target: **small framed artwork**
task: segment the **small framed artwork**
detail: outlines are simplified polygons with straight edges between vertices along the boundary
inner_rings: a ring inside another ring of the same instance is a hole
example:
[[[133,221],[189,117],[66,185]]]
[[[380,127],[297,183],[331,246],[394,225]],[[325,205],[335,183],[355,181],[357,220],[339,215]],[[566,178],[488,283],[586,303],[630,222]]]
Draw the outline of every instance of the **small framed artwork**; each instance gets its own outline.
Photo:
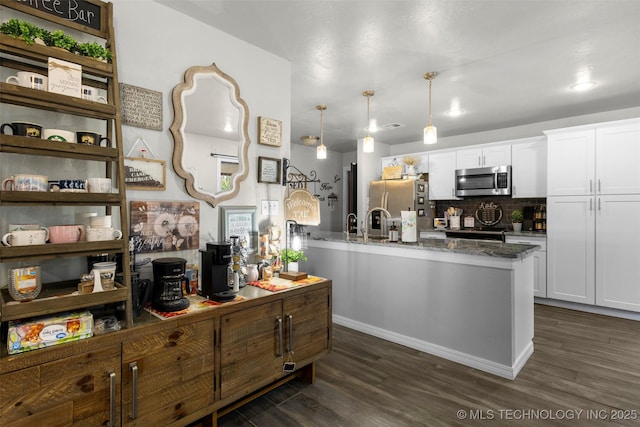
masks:
[[[425,198],[422,196],[418,196],[417,199],[417,204],[422,205],[425,203]]]
[[[280,184],[281,180],[281,159],[276,158],[262,157],[258,157],[258,183],[269,183]]]
[[[164,191],[166,187],[166,162],[162,160],[143,158],[124,157],[125,177],[125,182],[127,189],[134,190],[149,190]]]
[[[282,137],[282,123],[281,121],[264,117],[258,117],[258,143],[275,147],[281,147]]]
[[[425,184],[418,184],[417,187],[418,192],[425,192]]]
[[[418,216],[420,217],[425,216],[425,210],[423,209],[418,209],[417,213],[417,217]]]
[[[241,244],[245,240],[247,243],[247,249],[249,253],[255,252],[257,247],[258,237],[257,214],[256,216],[257,208],[254,206],[221,206],[220,227],[220,241],[229,241],[231,236],[239,236]]]

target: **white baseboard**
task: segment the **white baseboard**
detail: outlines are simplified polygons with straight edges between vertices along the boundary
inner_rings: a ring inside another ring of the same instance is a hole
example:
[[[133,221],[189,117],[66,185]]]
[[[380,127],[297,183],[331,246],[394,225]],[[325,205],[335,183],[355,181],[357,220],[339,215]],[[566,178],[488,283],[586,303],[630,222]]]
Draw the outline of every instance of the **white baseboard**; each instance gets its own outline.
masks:
[[[340,316],[333,314],[333,323],[370,335],[411,348],[421,351],[492,374],[511,380],[515,379],[520,370],[525,364],[529,358],[533,353],[533,343],[531,342],[516,359],[516,361],[513,366],[504,365],[455,350],[393,332]]]
[[[569,309],[591,313],[633,320],[640,321],[640,313],[629,311],[597,306],[583,304],[553,299],[535,297],[533,302],[540,304]]]

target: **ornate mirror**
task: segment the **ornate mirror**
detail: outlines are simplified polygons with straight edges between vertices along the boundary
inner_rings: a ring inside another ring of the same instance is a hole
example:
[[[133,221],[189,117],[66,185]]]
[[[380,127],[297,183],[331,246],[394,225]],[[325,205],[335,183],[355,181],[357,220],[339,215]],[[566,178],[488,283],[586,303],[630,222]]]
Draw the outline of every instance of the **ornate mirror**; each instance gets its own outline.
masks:
[[[205,201],[214,206],[222,201],[233,198],[240,191],[240,184],[248,174],[248,149],[250,142],[248,131],[249,110],[245,102],[240,97],[240,90],[235,80],[221,71],[216,65],[191,67],[184,73],[184,81],[173,88],[172,98],[174,113],[174,120],[170,128],[174,140],[173,167],[177,174],[184,179],[187,192],[194,198]]]

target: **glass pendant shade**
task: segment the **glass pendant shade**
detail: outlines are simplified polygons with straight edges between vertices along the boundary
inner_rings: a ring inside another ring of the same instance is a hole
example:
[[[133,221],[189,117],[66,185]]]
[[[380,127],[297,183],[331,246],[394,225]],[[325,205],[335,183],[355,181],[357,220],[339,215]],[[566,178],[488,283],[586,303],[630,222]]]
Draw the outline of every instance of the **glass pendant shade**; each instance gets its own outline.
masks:
[[[371,128],[370,109],[370,97],[376,93],[372,90],[367,90],[362,93],[363,96],[367,97],[367,136],[363,140],[363,153],[374,153],[374,138],[370,136],[369,132]]]
[[[366,136],[363,140],[363,152],[367,153],[371,153],[374,152],[374,138],[370,136]]]
[[[319,137],[320,144],[317,148],[316,157],[317,159],[322,160],[327,158],[327,151],[326,147],[323,143],[323,111],[327,108],[325,104],[316,105],[316,109],[320,111],[320,139]]]
[[[319,159],[326,159],[327,157],[327,150],[325,145],[321,143],[317,148],[316,158]]]
[[[424,144],[436,144],[437,142],[437,128],[429,123],[424,129]]]

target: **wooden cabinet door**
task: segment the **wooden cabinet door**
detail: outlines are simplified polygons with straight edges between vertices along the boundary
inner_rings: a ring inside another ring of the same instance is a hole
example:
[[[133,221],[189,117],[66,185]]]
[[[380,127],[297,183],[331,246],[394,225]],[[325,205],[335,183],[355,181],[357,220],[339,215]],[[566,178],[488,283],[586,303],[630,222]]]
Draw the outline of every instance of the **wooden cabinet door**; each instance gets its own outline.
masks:
[[[330,338],[330,327],[331,303],[329,291],[325,288],[284,299],[285,337],[285,357],[289,358],[288,353],[293,350],[292,360],[297,363],[304,363],[311,358],[329,350]]]
[[[221,399],[232,397],[241,397],[253,391],[258,387],[265,385],[280,377],[283,373],[284,351],[284,321],[282,317],[282,300],[237,311],[221,317],[220,330],[220,367]]]
[[[160,426],[191,417],[195,422],[194,413],[214,403],[214,319],[198,322],[176,327],[174,322],[159,330],[154,330],[139,339],[124,343],[122,349],[122,425]],[[137,367],[137,383],[135,379],[134,366]]]
[[[640,169],[637,164],[640,157],[640,123],[626,125],[601,127],[596,130],[596,190],[598,194],[640,194]]]
[[[120,377],[120,345],[112,345],[58,360],[0,375],[0,423],[3,427],[22,426],[92,426],[119,425]]]
[[[547,196],[547,186],[546,165],[547,161],[546,146],[546,141],[542,139],[538,141],[512,144],[512,198],[542,198]]]

